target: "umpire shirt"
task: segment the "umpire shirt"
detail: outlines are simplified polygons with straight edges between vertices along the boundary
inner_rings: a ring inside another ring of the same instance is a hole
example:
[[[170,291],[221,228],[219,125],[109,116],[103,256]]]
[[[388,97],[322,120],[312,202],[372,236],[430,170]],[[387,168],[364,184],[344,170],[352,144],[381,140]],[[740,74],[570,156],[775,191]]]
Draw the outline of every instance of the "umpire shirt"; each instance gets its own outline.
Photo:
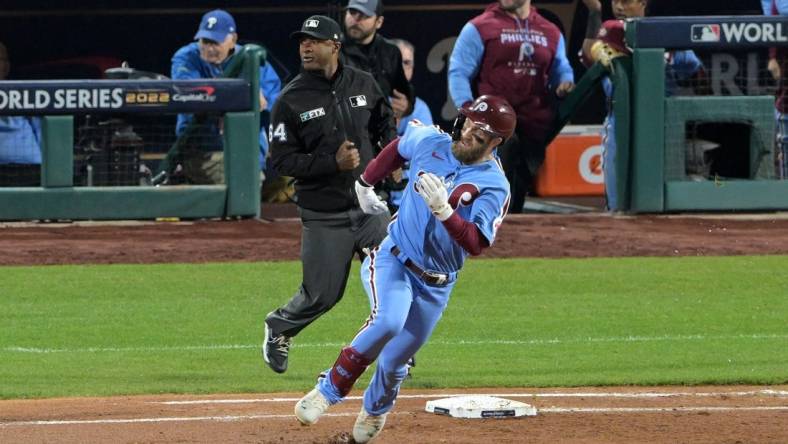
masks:
[[[357,206],[354,190],[354,182],[383,145],[397,136],[393,113],[386,97],[370,74],[353,68],[344,66],[340,63],[332,79],[326,79],[322,74],[302,70],[283,90],[273,109],[269,133],[273,166],[280,174],[295,177],[296,203],[303,208],[316,211],[339,212]],[[360,166],[352,171],[340,171],[335,158],[337,150],[345,139],[354,142],[360,156]]]
[[[394,89],[408,96],[409,108],[404,115],[412,114],[415,100],[415,94],[412,86],[405,76],[402,66],[402,57],[398,46],[376,33],[371,43],[367,45],[360,45],[347,38],[344,42],[341,51],[341,60],[346,66],[350,66],[372,74],[386,98],[393,96]]]

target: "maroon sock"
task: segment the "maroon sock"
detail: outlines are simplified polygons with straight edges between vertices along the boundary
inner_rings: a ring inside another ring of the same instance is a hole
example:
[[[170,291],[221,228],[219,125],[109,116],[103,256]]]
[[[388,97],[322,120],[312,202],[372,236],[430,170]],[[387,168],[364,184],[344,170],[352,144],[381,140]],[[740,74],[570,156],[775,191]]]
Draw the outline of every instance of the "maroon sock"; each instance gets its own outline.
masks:
[[[332,384],[336,387],[342,397],[344,397],[349,393],[356,381],[365,371],[371,361],[351,347],[344,347],[329,374],[331,379]]]

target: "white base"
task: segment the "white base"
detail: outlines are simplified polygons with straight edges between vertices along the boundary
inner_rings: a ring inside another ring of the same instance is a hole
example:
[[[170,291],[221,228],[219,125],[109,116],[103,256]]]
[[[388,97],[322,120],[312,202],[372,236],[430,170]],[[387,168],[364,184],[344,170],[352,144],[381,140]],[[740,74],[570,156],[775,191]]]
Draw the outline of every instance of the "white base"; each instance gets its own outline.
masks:
[[[535,407],[518,401],[482,395],[467,395],[440,399],[427,402],[425,410],[431,413],[440,414],[458,418],[497,418],[531,416],[536,416],[537,412]]]

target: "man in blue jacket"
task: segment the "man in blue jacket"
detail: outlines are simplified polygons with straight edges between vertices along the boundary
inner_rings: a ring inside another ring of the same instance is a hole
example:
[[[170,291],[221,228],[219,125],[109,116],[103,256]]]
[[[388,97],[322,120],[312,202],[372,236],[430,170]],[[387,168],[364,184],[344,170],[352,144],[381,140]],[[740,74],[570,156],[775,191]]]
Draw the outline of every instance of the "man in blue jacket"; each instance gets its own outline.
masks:
[[[171,77],[175,80],[182,80],[220,77],[234,55],[241,47],[237,44],[238,36],[234,18],[226,11],[218,9],[208,12],[203,16],[193,42],[179,49],[172,58]],[[224,182],[223,156],[220,120],[215,116],[211,118],[206,118],[200,129],[193,138],[194,143],[187,144],[187,148],[181,158],[185,174],[191,183],[200,184],[212,184]],[[280,79],[269,63],[265,62],[260,68],[260,111],[270,111],[281,89]],[[260,166],[263,171],[268,150],[268,142],[264,127],[261,126],[259,139],[260,147]],[[175,133],[180,136],[196,116],[188,114],[179,114]]]
[[[41,118],[28,116],[0,116],[0,187],[40,186],[40,175],[41,153],[40,149],[41,131]],[[0,81],[5,80],[10,72],[10,63],[5,45],[0,42]]]

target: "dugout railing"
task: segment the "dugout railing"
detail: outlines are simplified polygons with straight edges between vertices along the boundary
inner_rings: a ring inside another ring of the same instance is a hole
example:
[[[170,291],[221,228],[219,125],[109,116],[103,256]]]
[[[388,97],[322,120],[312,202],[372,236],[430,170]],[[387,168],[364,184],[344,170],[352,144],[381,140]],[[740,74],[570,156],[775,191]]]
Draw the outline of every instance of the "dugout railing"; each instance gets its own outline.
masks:
[[[774,169],[774,95],[755,95],[725,96],[702,95],[666,97],[665,80],[665,51],[673,49],[691,49],[699,51],[727,51],[756,50],[764,52],[767,47],[788,46],[788,24],[785,17],[738,16],[734,17],[669,17],[634,19],[626,23],[626,40],[633,56],[614,59],[611,77],[615,86],[614,109],[616,122],[618,193],[624,211],[639,212],[788,210],[788,180],[777,180]],[[712,176],[690,179],[686,169],[686,130],[691,123],[720,123],[731,126],[740,125],[749,135],[739,148],[746,151],[740,166],[745,172],[739,177]]]
[[[225,72],[236,78],[181,81],[145,80],[23,81],[0,82],[0,116],[33,115],[42,116],[41,150],[41,187],[0,188],[0,220],[91,220],[152,219],[164,217],[196,218],[251,217],[259,215],[260,203],[259,131],[260,127],[259,68],[265,52],[259,45],[247,45],[236,54]],[[214,185],[112,186],[74,186],[74,116],[81,114],[111,114],[115,113],[136,114],[223,113],[224,184]]]

